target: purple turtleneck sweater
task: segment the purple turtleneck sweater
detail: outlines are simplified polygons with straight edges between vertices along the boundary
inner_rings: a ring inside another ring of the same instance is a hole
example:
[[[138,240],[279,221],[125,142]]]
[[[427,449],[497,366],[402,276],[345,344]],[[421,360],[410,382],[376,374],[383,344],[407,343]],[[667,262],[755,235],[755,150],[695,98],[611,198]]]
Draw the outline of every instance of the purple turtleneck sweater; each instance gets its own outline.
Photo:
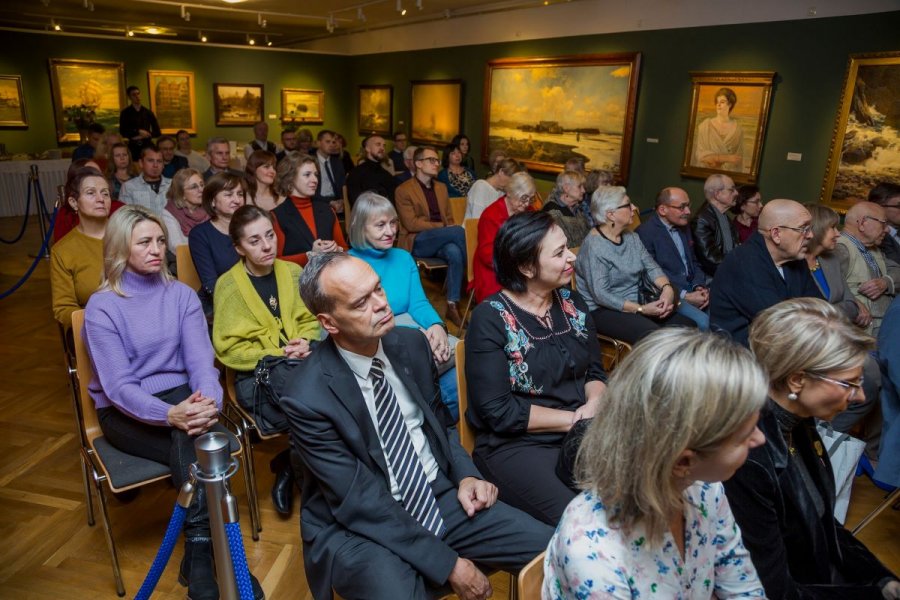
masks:
[[[192,391],[214,399],[221,410],[222,393],[206,322],[196,292],[178,281],[166,283],[156,274],[145,276],[126,271],[121,282],[125,298],[109,290],[94,292],[86,307],[83,335],[94,367],[94,374],[89,385],[89,391],[98,409],[113,406],[134,419],[153,425],[168,425],[167,415],[171,405],[156,398],[154,394],[188,383]]]

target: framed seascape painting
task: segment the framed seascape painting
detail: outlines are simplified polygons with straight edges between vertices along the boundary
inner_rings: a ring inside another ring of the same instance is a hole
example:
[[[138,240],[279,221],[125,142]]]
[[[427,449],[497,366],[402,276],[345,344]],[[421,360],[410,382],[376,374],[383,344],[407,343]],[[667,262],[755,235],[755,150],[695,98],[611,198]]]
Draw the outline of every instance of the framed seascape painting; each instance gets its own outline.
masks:
[[[215,122],[216,126],[251,126],[258,122],[264,120],[264,101],[263,94],[264,86],[259,84],[214,83],[214,98]]]
[[[325,114],[324,91],[289,88],[282,88],[281,93],[281,119],[283,123],[323,123]]]
[[[392,131],[393,114],[392,110],[393,90],[392,85],[359,85],[359,94],[358,133],[365,136],[372,135],[390,136]]]
[[[635,53],[570,56],[551,58],[503,59],[489,61],[486,68],[483,119],[482,159],[485,163],[493,150],[502,150],[534,171],[560,172],[568,158],[583,157],[587,169],[604,169],[612,171],[618,182],[627,183],[634,123],[641,54]]]
[[[448,144],[454,136],[462,132],[462,80],[437,80],[433,81],[411,81],[411,141],[417,144],[430,144],[441,146]]]
[[[26,110],[21,76],[17,75],[0,75],[0,127],[28,127]]]
[[[150,70],[148,74],[148,86],[150,97],[150,106],[152,111],[156,116],[163,134],[168,134],[172,135],[183,129],[192,134],[196,134],[196,119],[194,77],[194,72]]]
[[[692,84],[692,99],[687,136],[681,172],[684,176],[705,178],[714,173],[726,173],[737,183],[755,183],[758,178],[762,146],[765,136],[775,71],[725,72],[691,72]]]
[[[125,86],[124,63],[62,59],[49,59],[49,65],[57,138],[59,142],[77,142],[80,138],[80,131],[92,122],[99,122],[108,129],[118,127],[119,114],[125,103]]]
[[[900,60],[900,52],[852,55],[849,60],[841,101],[834,128],[829,160],[820,200],[843,212],[857,199],[865,199],[870,189],[880,182],[900,183]]]

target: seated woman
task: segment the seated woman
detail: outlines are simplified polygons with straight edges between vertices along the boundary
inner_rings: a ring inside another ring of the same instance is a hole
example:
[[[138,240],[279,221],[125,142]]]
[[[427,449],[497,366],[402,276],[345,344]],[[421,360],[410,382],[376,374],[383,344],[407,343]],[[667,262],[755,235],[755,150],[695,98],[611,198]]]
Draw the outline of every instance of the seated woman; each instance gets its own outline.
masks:
[[[295,264],[275,259],[275,236],[271,218],[268,212],[256,206],[246,205],[234,212],[228,230],[241,260],[219,278],[215,291],[215,317],[213,322],[212,339],[218,361],[235,371],[235,395],[238,403],[254,416],[262,432],[268,434],[286,430],[286,422],[282,428],[271,427],[270,410],[280,410],[259,395],[256,373],[265,373],[274,396],[279,397],[284,383],[293,368],[311,352],[312,344],[320,338],[320,330],[316,318],[307,310],[298,293],[301,268]],[[285,450],[274,458],[270,465],[276,477],[272,492],[273,503],[280,514],[290,515],[292,506],[293,477],[289,457],[289,450]]]
[[[110,211],[110,198],[109,185],[98,169],[90,167],[82,167],[74,172],[67,180],[65,187],[66,204],[77,218],[77,224],[58,242],[51,247],[50,277],[53,313],[57,321],[68,331],[71,326],[71,314],[84,307],[90,297],[100,285],[103,262],[103,242]]]
[[[162,220],[140,205],[123,206],[110,220],[104,240],[104,265],[103,284],[87,303],[83,334],[95,371],[88,388],[96,406],[99,425],[107,441],[124,452],[169,465],[174,486],[179,489],[189,479],[188,468],[196,459],[194,439],[215,427],[223,396],[202,309],[194,291],[173,279],[165,267],[166,236]],[[192,598],[218,598],[218,590],[214,575],[210,529],[204,487],[198,485],[184,520],[185,550],[178,579],[188,582],[188,595]],[[253,578],[255,598],[264,596],[258,582]]]
[[[118,200],[122,185],[130,179],[139,175],[141,171],[132,160],[130,151],[127,144],[119,142],[112,145],[110,149],[110,155],[111,159],[107,166],[106,172],[110,185],[111,192],[113,200]]]
[[[210,216],[202,206],[202,201],[205,184],[201,172],[191,168],[183,168],[176,172],[166,193],[167,202],[162,213],[162,218],[168,233],[167,246],[171,252],[178,246],[188,244],[188,236],[194,227],[209,220]]]
[[[756,424],[766,394],[766,377],[747,350],[721,337],[695,331],[670,329],[654,332],[638,345],[611,377],[604,397],[602,414],[589,425],[581,444],[575,468],[584,491],[568,505],[546,552],[543,598],[549,600],[583,598],[706,598],[765,597],[762,585],[735,523],[722,484],[744,463],[750,450],[766,443]]]
[[[511,177],[522,169],[519,163],[513,159],[502,156],[492,168],[492,174],[485,179],[475,181],[467,195],[467,201],[465,219],[474,218],[478,220],[486,208],[505,195],[507,186]]]
[[[591,205],[595,228],[584,240],[575,265],[577,286],[591,311],[598,333],[632,344],[658,328],[669,325],[696,326],[695,321],[676,313],[676,293],[669,280],[647,251],[638,235],[628,230],[635,208],[626,194],[625,188],[616,186],[599,187],[594,193]],[[639,290],[643,279],[651,281],[663,291],[658,300],[640,303]]]
[[[832,305],[821,299],[795,298],[772,306],[759,314],[751,325],[749,334],[750,348],[769,377],[768,401],[758,424],[768,443],[752,450],[746,463],[725,486],[728,500],[769,598],[900,598],[900,582],[869,550],[834,518],[835,478],[814,421],[818,419],[829,421],[853,402],[861,402],[863,364],[875,341],[851,323]]]
[[[69,233],[79,222],[79,213],[66,200],[59,207],[53,229],[53,242],[55,243],[59,241]],[[103,173],[97,162],[92,159],[79,159],[71,162],[68,168],[66,177],[67,181],[74,177],[75,173],[85,167],[89,167]],[[110,215],[125,204],[123,203],[111,198],[109,213]]]
[[[465,416],[477,432],[473,461],[484,476],[499,488],[499,499],[553,526],[576,493],[556,473],[565,436],[578,421],[595,416],[605,387],[597,336],[584,301],[567,287],[573,274],[574,255],[566,247],[565,235],[548,214],[540,212],[514,215],[502,225],[496,239],[494,261],[502,289],[475,308],[464,346],[469,408]]]
[[[527,172],[518,172],[512,176],[506,188],[507,193],[492,204],[484,211],[479,219],[476,252],[473,258],[473,272],[474,300],[479,303],[486,297],[499,291],[501,287],[494,272],[494,262],[493,258],[496,236],[504,222],[513,215],[532,210],[536,189],[534,181]]]
[[[201,281],[201,288],[198,292],[206,315],[210,318],[213,313],[213,294],[217,279],[238,262],[239,258],[229,235],[230,220],[235,212],[245,204],[246,182],[242,176],[225,172],[214,174],[206,183],[203,191],[202,206],[211,218],[193,228],[188,237],[192,260]]]
[[[734,204],[730,210],[735,216],[733,222],[739,238],[740,243],[743,244],[754,232],[758,230],[758,218],[762,209],[762,205],[760,191],[756,185],[741,185],[737,190],[738,194]]]
[[[276,167],[277,162],[276,155],[265,150],[257,150],[252,153],[247,161],[245,171],[249,188],[248,202],[271,212],[286,198],[275,190]]]
[[[569,248],[580,247],[591,228],[580,207],[584,197],[584,175],[577,171],[564,171],[557,176],[555,192],[542,208],[543,211],[548,212],[552,215],[566,235]]]
[[[462,197],[467,195],[477,178],[473,170],[466,167],[462,164],[463,155],[458,145],[451,144],[445,147],[442,160],[443,168],[438,174],[437,179],[446,185],[448,189],[448,193],[450,197]]]
[[[469,138],[464,134],[460,133],[453,137],[450,143],[450,145],[458,148],[461,153],[461,163],[463,167],[474,173],[475,171],[475,161],[471,154],[471,143]]]
[[[370,264],[381,279],[381,284],[398,325],[416,327],[423,331],[430,344],[440,376],[439,380],[444,403],[448,408],[455,422],[458,418],[458,404],[454,350],[458,339],[448,335],[446,326],[430,303],[424,291],[415,261],[408,251],[394,247],[398,229],[398,217],[395,209],[388,199],[373,192],[365,192],[359,196],[354,204],[348,233],[352,247],[349,253]]]
[[[290,199],[280,204],[271,212],[275,218],[274,228],[277,240],[277,256],[305,267],[311,253],[342,252],[347,246],[337,216],[328,202],[316,202],[312,200],[318,186],[318,167],[316,159],[306,154],[289,154],[278,165],[275,192]]]

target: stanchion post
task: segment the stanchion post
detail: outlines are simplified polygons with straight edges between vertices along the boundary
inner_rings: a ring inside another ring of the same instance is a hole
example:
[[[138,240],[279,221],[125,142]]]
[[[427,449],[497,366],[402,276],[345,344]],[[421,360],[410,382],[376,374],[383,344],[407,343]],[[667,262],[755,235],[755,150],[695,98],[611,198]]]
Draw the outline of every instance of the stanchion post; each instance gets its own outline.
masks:
[[[30,165],[29,186],[29,191],[33,189],[37,209],[36,213],[38,217],[40,233],[42,243],[47,237],[47,221],[49,217],[44,201],[39,178],[39,171],[37,163]],[[41,258],[49,259],[49,244],[47,249]],[[38,254],[28,255],[36,259]]]
[[[194,442],[198,461],[194,473],[196,479],[204,484],[206,489],[206,496],[220,598],[224,600],[239,600],[234,570],[223,518],[223,503],[229,494],[226,483],[228,478],[235,472],[233,460],[229,452],[229,441],[227,436],[218,432],[211,432],[201,436]]]

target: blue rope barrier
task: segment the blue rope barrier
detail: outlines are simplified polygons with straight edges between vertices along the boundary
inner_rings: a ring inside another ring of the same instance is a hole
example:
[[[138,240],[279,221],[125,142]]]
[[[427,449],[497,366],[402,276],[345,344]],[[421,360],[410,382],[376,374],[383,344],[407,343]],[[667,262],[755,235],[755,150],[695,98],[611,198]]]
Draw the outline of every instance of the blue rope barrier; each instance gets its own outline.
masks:
[[[38,265],[43,259],[49,245],[58,211],[55,207],[54,211],[50,219],[50,222],[46,236],[43,241],[40,249],[32,264],[20,280],[9,289],[0,294],[0,301],[13,293],[27,281]]]
[[[20,231],[16,237],[11,240],[6,240],[0,237],[0,242],[11,245],[17,243],[23,236],[27,226],[29,216],[32,190],[33,185],[29,185],[27,189],[27,195],[24,219]]]
[[[143,583],[134,600],[148,600],[156,586],[170,558],[175,544],[181,532],[187,510],[176,503],[173,513],[164,536],[162,543]]]
[[[232,523],[225,523],[225,529],[228,540],[240,600],[254,600],[253,592],[240,527],[240,523],[236,521]]]

